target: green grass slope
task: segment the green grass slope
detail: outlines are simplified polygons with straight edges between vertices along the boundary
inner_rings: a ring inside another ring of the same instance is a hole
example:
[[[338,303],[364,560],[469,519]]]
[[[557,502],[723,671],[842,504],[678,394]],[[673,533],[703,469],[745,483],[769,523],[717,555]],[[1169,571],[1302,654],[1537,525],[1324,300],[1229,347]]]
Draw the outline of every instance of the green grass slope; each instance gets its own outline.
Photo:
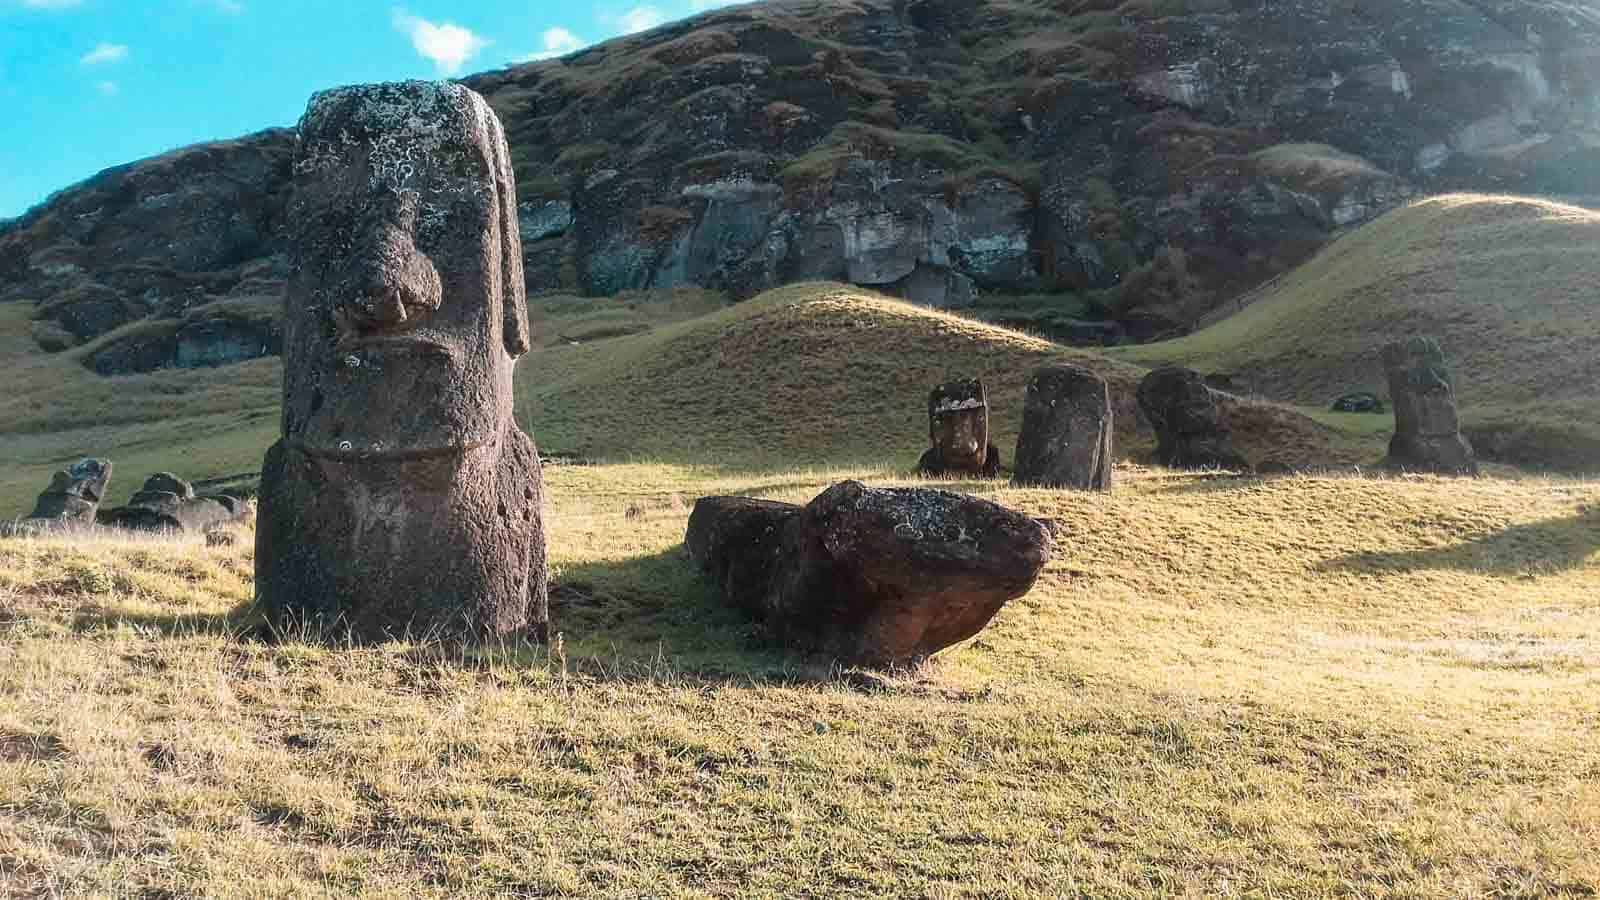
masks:
[[[1134,391],[1145,369],[1012,331],[885,298],[858,288],[828,283],[791,285],[722,311],[640,335],[547,350],[528,358],[519,373],[519,418],[546,450],[609,459],[644,458],[761,468],[773,465],[891,463],[910,468],[927,443],[926,396],[935,383],[957,377],[982,377],[988,387],[996,444],[1009,461],[1020,422],[1023,388],[1032,369],[1054,362],[1074,362],[1098,371],[1112,384],[1119,456],[1138,455],[1154,441],[1137,415]],[[1359,459],[1373,451],[1287,408],[1239,402],[1229,411],[1240,446],[1251,460],[1279,459],[1295,462]]]
[[[1590,471],[1600,469],[1600,310],[1600,211],[1528,198],[1466,194],[1437,197],[1402,208],[1342,238],[1305,265],[1259,292],[1241,311],[1183,339],[1113,351],[1116,359],[1148,365],[1174,361],[1205,371],[1237,372],[1269,399],[1321,407],[1345,391],[1369,388],[1387,394],[1377,349],[1388,339],[1415,334],[1433,335],[1442,342],[1454,370],[1464,427],[1485,452],[1504,461]],[[1385,417],[1363,417],[1386,429]]]

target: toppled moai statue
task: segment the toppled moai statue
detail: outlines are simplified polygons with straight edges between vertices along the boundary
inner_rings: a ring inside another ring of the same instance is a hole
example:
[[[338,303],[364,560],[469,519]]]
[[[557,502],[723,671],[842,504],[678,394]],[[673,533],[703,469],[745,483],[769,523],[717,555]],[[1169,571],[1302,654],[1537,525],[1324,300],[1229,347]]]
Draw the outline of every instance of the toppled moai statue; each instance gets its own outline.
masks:
[[[1155,458],[1158,463],[1174,468],[1249,471],[1250,465],[1233,446],[1214,391],[1208,387],[1198,373],[1182,367],[1168,366],[1151,371],[1141,382],[1137,390],[1137,399],[1141,410],[1156,431],[1158,443]]]
[[[1396,426],[1385,465],[1396,470],[1454,475],[1477,475],[1478,468],[1473,449],[1460,432],[1453,385],[1440,345],[1430,338],[1415,337],[1405,341],[1392,342],[1382,348],[1381,355],[1388,379]]]
[[[1041,368],[1032,375],[1025,392],[1022,426],[1016,446],[1013,483],[1018,486],[1110,490],[1112,485],[1113,412],[1108,385],[1102,377],[1082,367],[1058,365]]]
[[[94,525],[99,505],[109,484],[113,467],[109,459],[85,458],[55,473],[49,486],[39,497],[28,521],[42,524],[48,521],[63,525]]]
[[[700,498],[691,514],[685,541],[689,554],[702,571],[714,578],[725,600],[763,621],[773,637],[788,646],[824,653],[844,663],[880,666],[913,663],[977,633],[1011,599],[1026,594],[1053,553],[1053,538],[1041,522],[976,497],[929,489],[872,489],[851,480],[831,487],[804,506],[738,497]]]
[[[203,532],[211,528],[240,520],[246,513],[246,505],[236,498],[224,495],[198,496],[190,483],[171,473],[162,472],[152,475],[124,506],[101,512],[98,518],[99,524],[129,530],[160,532]]]
[[[930,392],[928,404],[930,447],[919,460],[918,469],[922,474],[936,476],[962,474],[992,477],[998,473],[1001,463],[999,451],[989,440],[989,411],[984,386],[979,379],[964,379],[939,385]]]
[[[530,349],[513,170],[501,123],[480,95],[455,83],[406,82],[342,88],[315,94],[301,120],[288,225],[292,275],[286,293],[282,435],[265,456],[257,516],[256,597],[272,621],[326,627],[364,642],[402,635],[472,637],[527,631],[542,640],[548,629],[548,581],[541,517],[542,482],[535,444],[513,421],[512,379],[515,360]]]

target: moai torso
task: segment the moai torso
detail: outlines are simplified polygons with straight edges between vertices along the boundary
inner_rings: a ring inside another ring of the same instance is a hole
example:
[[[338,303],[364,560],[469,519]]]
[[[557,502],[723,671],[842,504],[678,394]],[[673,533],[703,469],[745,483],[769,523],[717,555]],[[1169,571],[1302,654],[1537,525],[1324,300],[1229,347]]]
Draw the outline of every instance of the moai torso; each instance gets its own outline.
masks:
[[[54,474],[51,484],[38,498],[34,509],[28,518],[57,520],[78,524],[89,525],[94,524],[96,513],[111,478],[112,462],[104,459],[86,458]]]
[[[1460,433],[1454,385],[1439,344],[1430,338],[1414,337],[1386,345],[1380,352],[1389,385],[1396,423],[1387,464],[1392,468],[1442,474],[1477,474],[1474,450]]]

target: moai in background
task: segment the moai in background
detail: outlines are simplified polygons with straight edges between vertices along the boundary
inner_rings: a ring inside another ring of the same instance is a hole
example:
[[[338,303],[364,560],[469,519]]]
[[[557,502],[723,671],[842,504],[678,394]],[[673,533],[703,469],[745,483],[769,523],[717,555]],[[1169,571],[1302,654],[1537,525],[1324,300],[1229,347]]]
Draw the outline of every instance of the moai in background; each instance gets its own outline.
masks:
[[[992,477],[998,473],[1000,466],[1000,454],[989,439],[989,409],[983,384],[979,379],[964,379],[941,384],[931,391],[928,402],[930,449],[923,454],[917,467],[920,473],[933,476],[964,475]]]
[[[112,462],[105,459],[85,458],[55,473],[49,486],[38,498],[34,509],[28,518],[40,524],[50,522],[61,525],[76,525],[89,526],[95,523],[97,512],[112,475]]]
[[[1414,337],[1408,340],[1389,343],[1382,348],[1381,355],[1387,376],[1396,424],[1385,465],[1396,470],[1452,475],[1478,475],[1478,468],[1473,449],[1460,432],[1453,382],[1446,366],[1441,346],[1430,338]]]
[[[1141,382],[1137,390],[1138,405],[1157,433],[1156,463],[1175,468],[1250,471],[1250,464],[1234,447],[1215,393],[1194,370],[1169,365],[1150,372]]]
[[[481,96],[455,83],[406,82],[335,89],[314,95],[301,121],[288,220],[292,270],[286,298],[282,435],[266,454],[257,518],[256,591],[259,607],[279,624],[309,623],[366,641],[404,635],[460,637],[548,632],[548,596],[539,461],[534,443],[513,421],[512,377],[515,360],[530,349],[513,171],[501,124]]]
[[[246,515],[246,505],[236,498],[223,495],[197,496],[191,483],[171,473],[161,472],[150,476],[139,491],[134,494],[125,506],[101,512],[98,518],[100,524],[123,529],[158,532],[204,532],[215,527],[241,520]]]
[[[1072,365],[1057,365],[1038,369],[1031,378],[1025,392],[1022,425],[1015,451],[1013,483],[1018,486],[1110,490],[1112,486],[1113,413],[1107,382],[1092,371]]]

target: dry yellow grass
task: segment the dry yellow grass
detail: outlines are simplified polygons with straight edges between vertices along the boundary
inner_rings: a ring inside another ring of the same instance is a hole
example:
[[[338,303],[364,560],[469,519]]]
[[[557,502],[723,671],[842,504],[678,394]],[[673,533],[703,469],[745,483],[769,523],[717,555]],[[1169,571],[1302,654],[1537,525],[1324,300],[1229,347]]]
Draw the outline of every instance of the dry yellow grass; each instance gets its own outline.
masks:
[[[1600,485],[1573,481],[1217,480],[1123,467],[1119,491],[1107,496],[958,484],[1058,522],[1061,549],[1038,585],[975,639],[909,674],[829,673],[765,647],[694,578],[679,546],[691,497],[730,490],[800,500],[845,474],[892,482],[891,470],[781,471],[745,476],[646,464],[551,469],[549,479],[560,651],[512,647],[474,654],[400,643],[365,650],[235,637],[250,590],[249,544],[0,542],[0,894],[282,896],[330,893],[382,896],[938,897],[1187,896],[1592,896],[1600,879]]]
[[[1600,406],[1594,348],[1600,339],[1600,257],[1600,211],[1535,199],[1471,194],[1437,197],[1402,208],[1342,238],[1309,262],[1259,293],[1244,310],[1181,340],[1112,351],[1112,357],[1148,365],[1174,361],[1206,371],[1238,372],[1271,399],[1321,408],[1346,390],[1371,389],[1387,394],[1377,350],[1385,340],[1420,333],[1440,338],[1456,376],[1464,428],[1509,461],[1556,464],[1575,471],[1600,471]]]

